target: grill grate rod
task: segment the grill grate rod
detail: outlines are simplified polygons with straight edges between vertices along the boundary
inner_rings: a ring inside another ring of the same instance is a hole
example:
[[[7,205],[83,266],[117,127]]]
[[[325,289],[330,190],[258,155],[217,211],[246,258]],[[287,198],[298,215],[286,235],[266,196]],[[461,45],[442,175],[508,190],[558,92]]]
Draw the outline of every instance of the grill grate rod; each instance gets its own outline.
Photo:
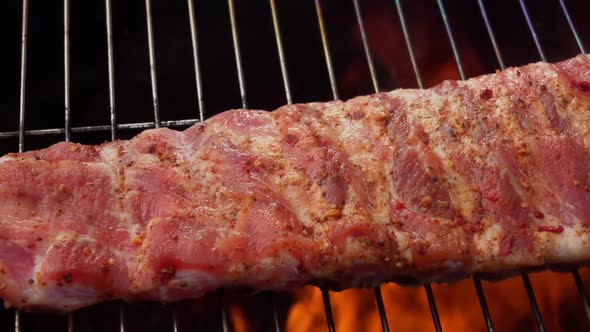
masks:
[[[160,109],[158,93],[156,60],[155,55],[155,48],[153,26],[153,17],[152,13],[151,0],[145,0],[146,28],[148,43],[149,68],[150,72],[150,78],[152,94],[153,111],[154,115],[154,121],[153,123],[155,128],[160,128],[162,124],[160,113]],[[172,325],[174,332],[177,332],[177,328],[178,324],[177,320],[176,309],[172,309]],[[124,330],[124,322],[125,320],[123,307],[120,307],[120,328]],[[114,90],[109,92],[114,94]]]
[[[354,7],[358,26],[360,31],[361,37],[362,42],[371,78],[375,93],[379,93],[379,86],[377,77],[372,58],[366,33],[365,27],[358,0],[353,0]]]
[[[328,331],[331,332],[335,332],[335,326],[330,300],[329,292],[326,288],[321,288],[323,303],[326,315],[326,319],[328,327]]]
[[[586,52],[581,39],[570,15],[564,0],[559,0],[562,10],[570,28],[574,36],[580,50],[583,54],[586,54]]]
[[[531,303],[531,307],[537,323],[538,331],[541,332],[545,332],[545,329],[542,317],[539,309],[533,289],[528,274],[522,274],[522,278],[526,291]]]
[[[113,44],[112,29],[112,15],[111,0],[105,0],[106,35],[107,39],[107,51],[108,73],[109,95],[109,105],[111,128],[111,140],[115,140],[117,138],[116,127],[117,129],[116,119],[115,96],[114,66]]]
[[[18,151],[22,153],[24,149],[24,144],[25,132],[24,128],[25,114],[25,98],[26,76],[27,51],[28,29],[28,0],[22,0],[22,13],[21,48],[20,78],[19,122],[19,127],[18,136],[19,140],[18,147]]]
[[[148,45],[150,76],[151,85],[155,127],[158,128],[161,126],[159,106],[158,90],[157,85],[156,65],[155,52],[153,32],[152,17],[151,0],[145,0],[146,18]]]
[[[270,4],[272,19],[273,23],[273,27],[277,48],[280,64],[284,88],[287,101],[288,104],[292,104],[292,94],[291,92],[288,74],[286,62],[280,29],[280,24],[277,13],[276,4],[276,0],[269,0]]]
[[[590,318],[590,304],[586,295],[584,285],[579,273],[577,269],[572,272],[574,279],[575,283],[579,293],[584,306],[585,312],[587,317]]]
[[[390,331],[387,317],[384,304],[382,295],[380,287],[375,287],[374,290],[375,297],[380,317],[381,324],[382,330],[384,332],[388,332]]]
[[[534,292],[527,273],[522,273],[522,279],[536,322],[538,329],[541,332],[545,330],[543,321],[538,306]],[[546,61],[544,54],[538,40],[535,30],[533,26],[526,6],[522,0],[519,0],[524,15],[538,51],[542,59]],[[486,28],[491,39],[493,45],[497,45],[495,37],[490,24],[486,24]],[[502,70],[506,69],[500,52],[499,51],[495,54]],[[485,20],[487,17],[487,13],[482,3],[480,3],[480,9]]]
[[[401,3],[401,0],[396,0],[396,7],[400,21],[409,56],[416,76],[416,80],[419,88],[422,89],[424,88],[423,84],[417,63],[416,58],[414,55],[409,32],[407,26]],[[433,292],[430,284],[426,284],[424,287],[427,297],[434,325],[437,332],[442,332],[442,328]]]
[[[577,269],[575,269],[572,273],[576,286],[579,295],[584,307],[587,318],[590,320],[590,304],[587,296],[585,290],[583,282]],[[566,5],[563,0],[560,0],[560,4],[563,12],[569,25],[571,30],[578,45],[579,50],[584,54],[586,54],[586,51],[583,45],[582,41],[572,20]]]
[[[191,41],[193,53],[193,61],[195,73],[196,94],[198,111],[199,115],[199,120],[202,122],[204,119],[204,101],[202,95],[202,85],[200,68],[199,61],[198,36],[197,38],[196,20],[194,12],[194,4],[193,0],[187,0],[188,9],[189,17],[189,23],[191,35]]]
[[[322,43],[324,54],[330,82],[330,84],[334,101],[339,99],[337,87],[330,50],[322,11],[321,6],[319,0],[315,0],[315,7]]]
[[[113,36],[112,35],[112,13],[111,0],[105,0],[105,22],[106,30],[107,52],[108,79],[109,99],[110,128],[111,134],[111,140],[114,141],[117,137],[116,108],[115,91],[114,68]],[[124,303],[119,303],[119,332],[125,332],[125,312]]]
[[[484,318],[484,319],[486,326],[488,332],[492,332],[495,331],[488,306],[486,300],[485,295],[481,281],[478,277],[474,277],[473,280],[478,297]]]
[[[531,20],[530,15],[527,8],[525,3],[524,0],[519,0],[519,3],[526,21],[527,25],[529,29],[534,42],[542,61],[546,62],[547,60],[544,52],[541,45],[535,29]]]
[[[484,23],[493,47],[497,59],[501,68],[505,68],[505,65],[498,45],[496,39],[495,35],[491,26],[483,0],[478,0],[478,3],[482,17],[483,17]]]
[[[405,18],[401,4],[401,0],[395,0],[396,7],[402,30],[407,49],[415,75],[416,81],[419,87],[423,89],[423,84],[419,68],[417,64],[416,58],[414,54],[410,36],[408,30]]]
[[[331,89],[334,100],[339,100],[338,91],[334,73],[333,65],[325,25],[323,14],[319,0],[315,0],[315,7],[322,43],[326,65],[328,71]],[[327,289],[322,287],[321,290],[325,314],[329,332],[335,332],[335,327],[331,305],[330,301],[329,292]]]
[[[242,107],[247,109],[247,96],[246,92],[244,71],[243,71],[238,32],[235,10],[233,0],[228,0],[228,8],[229,12],[232,36],[238,79],[240,93],[241,97]],[[278,18],[276,14],[276,7],[273,0],[270,2],[273,19],[273,25],[279,52],[285,90],[289,104],[291,103],[291,93],[289,88],[287,74],[282,45],[280,37]],[[270,294],[271,309],[274,329],[277,332],[281,331],[277,309],[273,294]],[[224,306],[222,318],[224,331],[231,331],[229,324],[229,320],[225,312],[225,308]]]
[[[464,71],[458,48],[456,44],[444,5],[442,0],[438,0],[438,5],[443,21],[451,46],[454,57],[456,63],[462,80],[466,80],[467,78]],[[486,326],[486,327],[489,332],[493,332],[495,330],[493,324],[487,303],[484,290],[480,279],[476,275],[473,279],[474,284]]]
[[[64,16],[64,111],[65,115],[64,130],[64,137],[66,142],[70,142],[71,138],[70,115],[71,112],[70,107],[70,38],[69,34],[70,18],[70,7],[69,0],[64,0],[63,4]],[[67,316],[67,332],[74,332],[74,313],[69,313]]]
[[[218,292],[219,296],[219,301],[221,309],[221,314],[222,332],[232,332],[233,330],[226,308],[225,301],[224,291],[222,290],[221,290]]]
[[[360,32],[366,59],[375,94],[380,92],[378,80],[374,67],[374,63],[371,54],[365,27],[362,15],[360,6],[357,0],[353,0],[354,7],[358,25]],[[384,332],[389,332],[389,326],[384,304],[380,287],[374,287],[374,293],[379,313],[382,330]]]
[[[71,138],[70,117],[70,60],[69,62],[70,52],[69,48],[70,44],[69,31],[69,26],[70,22],[69,15],[70,9],[69,0],[64,0],[63,4],[64,16],[64,91],[65,121],[64,125],[65,141],[69,142]]]
[[[122,124],[116,124],[116,129],[119,130],[147,129],[156,127],[156,123],[153,121],[149,121],[145,122],[138,122]],[[61,135],[65,133],[65,128],[60,128],[27,130],[23,131],[25,136]],[[72,127],[70,131],[73,133],[100,132],[109,131],[111,130],[111,125],[95,125],[93,126],[88,126]],[[199,119],[185,119],[181,120],[169,120],[160,122],[162,126],[175,127],[187,127],[199,122]],[[5,132],[0,132],[0,138],[19,137],[19,131],[7,131]]]
[[[24,144],[25,132],[24,128],[25,112],[25,100],[26,74],[27,52],[28,30],[28,0],[22,0],[22,16],[21,39],[21,48],[20,71],[20,88],[19,111],[19,120],[18,143],[18,150],[20,154],[24,151]],[[14,320],[14,332],[21,332],[21,316],[19,311],[15,311]]]
[[[434,325],[437,332],[442,332],[442,328],[439,316],[437,309],[435,300],[433,292],[430,284],[426,284],[424,287],[425,289],[430,308],[431,313],[433,320]]]
[[[228,5],[230,21],[231,27],[232,39],[235,56],[239,87],[241,98],[243,108],[247,108],[247,101],[243,68],[239,42],[239,37],[237,28],[235,11],[234,4],[234,0],[228,0]]]
[[[534,39],[538,54],[542,61],[547,62],[547,59],[540,43],[535,29],[531,21],[528,10],[523,0],[520,0],[521,7],[533,39]],[[577,270],[573,270],[572,275],[576,284],[579,295],[583,301],[586,313],[588,319],[590,319],[590,306],[584,290],[583,283]],[[566,6],[563,0],[560,0],[560,4],[565,16],[582,53],[585,53],[585,51],[580,38],[574,26]],[[534,313],[539,327],[539,332],[544,330],[542,318],[539,311]],[[528,296],[534,300],[534,294],[531,287],[531,295]],[[534,303],[533,310],[535,310],[536,303]],[[528,283],[530,286],[530,281]]]

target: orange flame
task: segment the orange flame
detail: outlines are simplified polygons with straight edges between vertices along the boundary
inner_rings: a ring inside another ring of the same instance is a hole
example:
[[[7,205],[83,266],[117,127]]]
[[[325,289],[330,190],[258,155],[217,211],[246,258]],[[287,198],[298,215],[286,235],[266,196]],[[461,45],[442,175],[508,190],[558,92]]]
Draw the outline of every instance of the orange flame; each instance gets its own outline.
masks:
[[[573,279],[570,274],[550,272],[545,272],[531,275],[531,280],[547,330],[554,331],[588,330],[590,325],[585,317],[583,305],[578,295]],[[504,281],[489,283],[484,281],[484,288],[494,325],[498,331],[534,331],[536,323],[531,311],[531,306],[520,278],[512,278]],[[457,283],[446,285],[432,285],[443,329],[447,331],[486,331],[484,319],[472,280],[465,280]],[[428,302],[423,287],[403,287],[393,284],[388,284],[381,287],[390,328],[401,331],[429,331],[434,329]],[[338,293],[331,293],[331,300],[337,332],[363,331],[381,331],[380,319],[372,289],[354,289]],[[287,318],[286,332],[328,331],[320,290],[314,287],[306,287],[297,292],[297,301],[291,308]],[[590,273],[583,271],[583,278],[590,281]]]

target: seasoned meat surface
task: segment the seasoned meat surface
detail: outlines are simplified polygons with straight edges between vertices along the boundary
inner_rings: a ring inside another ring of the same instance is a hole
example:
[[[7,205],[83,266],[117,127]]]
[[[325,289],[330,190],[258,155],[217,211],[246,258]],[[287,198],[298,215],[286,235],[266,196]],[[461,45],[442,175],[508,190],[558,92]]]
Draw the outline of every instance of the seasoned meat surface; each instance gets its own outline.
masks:
[[[501,277],[528,270],[589,262],[590,256],[590,56],[579,56],[556,64],[538,63],[464,81],[448,81],[426,90],[399,90],[341,101],[283,106],[273,112],[250,110],[231,110],[180,132],[164,128],[145,131],[133,139],[90,146],[62,142],[42,150],[0,157],[0,297],[8,304],[19,308],[67,311],[109,299],[172,301],[197,297],[221,287],[245,287],[258,290],[281,289],[312,283],[338,288],[376,285],[387,280],[403,283],[445,282],[475,274],[487,277]]]

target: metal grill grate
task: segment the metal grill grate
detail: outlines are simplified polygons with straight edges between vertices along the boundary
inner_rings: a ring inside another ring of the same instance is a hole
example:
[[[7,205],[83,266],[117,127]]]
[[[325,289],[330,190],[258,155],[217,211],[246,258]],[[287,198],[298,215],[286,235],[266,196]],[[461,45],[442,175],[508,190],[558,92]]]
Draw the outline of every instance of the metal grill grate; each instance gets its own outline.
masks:
[[[149,63],[149,67],[153,112],[153,121],[126,123],[117,123],[117,107],[115,97],[115,58],[113,50],[113,37],[111,0],[104,0],[108,71],[107,69],[110,124],[106,125],[71,126],[70,79],[70,0],[63,0],[64,18],[63,32],[64,38],[64,128],[37,129],[25,130],[28,26],[29,22],[29,0],[22,0],[20,67],[19,131],[8,131],[0,132],[0,140],[18,137],[18,152],[24,151],[27,137],[37,136],[62,135],[66,141],[70,141],[73,133],[109,132],[112,140],[117,139],[119,130],[135,130],[161,127],[185,127],[204,120],[205,116],[195,10],[194,0],[187,0],[187,8],[190,30],[197,110],[195,118],[179,120],[162,120],[160,116],[156,63],[156,48],[154,37],[151,0],[145,0],[145,10]],[[227,0],[227,5],[241,104],[243,108],[248,107],[248,102],[234,0]],[[269,0],[269,4],[286,102],[290,104],[294,102],[281,33],[280,17],[275,0]],[[330,86],[333,99],[339,99],[339,91],[322,6],[319,0],[315,0],[315,8]],[[380,86],[367,35],[359,1],[352,0],[360,34],[366,63],[374,92],[380,92]],[[400,22],[405,44],[413,69],[417,85],[423,89],[423,82],[410,37],[411,33],[405,18],[401,0],[395,0],[395,7]],[[451,24],[447,15],[443,0],[436,0],[461,80],[467,78],[461,59],[461,53],[452,31]],[[476,0],[499,66],[502,70],[506,66],[483,0]],[[547,61],[542,45],[524,0],[519,0],[519,5],[540,59]],[[546,331],[543,321],[528,274],[523,274],[522,279],[539,331]],[[487,330],[494,331],[493,321],[488,307],[482,282],[475,276],[473,280]],[[585,48],[564,0],[557,0],[580,52],[585,53]],[[435,330],[443,331],[431,285],[425,285],[424,289],[428,300]],[[329,290],[321,289],[327,325],[330,332],[337,331],[331,307]],[[579,295],[585,308],[586,315],[590,320],[590,306],[579,272],[575,269],[572,274]],[[375,288],[374,293],[383,331],[389,331],[389,325],[380,288]],[[232,331],[232,325],[223,301],[224,297],[220,291],[220,312],[222,331]],[[271,296],[273,325],[275,331],[281,331],[280,321],[273,294]],[[125,304],[119,306],[119,331],[126,331],[126,315]],[[67,331],[76,332],[75,313],[68,315]],[[175,309],[172,313],[172,329],[179,332],[178,313]],[[14,332],[21,332],[21,315],[15,311]]]

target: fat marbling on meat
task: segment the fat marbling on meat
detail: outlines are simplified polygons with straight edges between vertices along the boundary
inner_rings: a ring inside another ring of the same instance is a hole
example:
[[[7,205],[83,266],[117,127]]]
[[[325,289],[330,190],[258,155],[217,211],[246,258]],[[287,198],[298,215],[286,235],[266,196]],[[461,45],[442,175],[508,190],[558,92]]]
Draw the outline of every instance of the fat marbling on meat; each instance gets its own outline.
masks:
[[[589,262],[590,256],[590,57],[581,55],[556,64],[537,63],[463,81],[448,81],[426,90],[403,89],[342,101],[284,106],[272,112],[252,110],[231,110],[180,132],[164,128],[145,131],[133,139],[90,146],[62,142],[42,150],[0,157],[0,298],[16,308],[67,311],[109,299],[172,301],[197,297],[219,288],[284,289],[311,283],[337,288],[376,285],[387,280],[403,283],[445,282],[475,274],[487,277],[502,277],[522,271]]]

